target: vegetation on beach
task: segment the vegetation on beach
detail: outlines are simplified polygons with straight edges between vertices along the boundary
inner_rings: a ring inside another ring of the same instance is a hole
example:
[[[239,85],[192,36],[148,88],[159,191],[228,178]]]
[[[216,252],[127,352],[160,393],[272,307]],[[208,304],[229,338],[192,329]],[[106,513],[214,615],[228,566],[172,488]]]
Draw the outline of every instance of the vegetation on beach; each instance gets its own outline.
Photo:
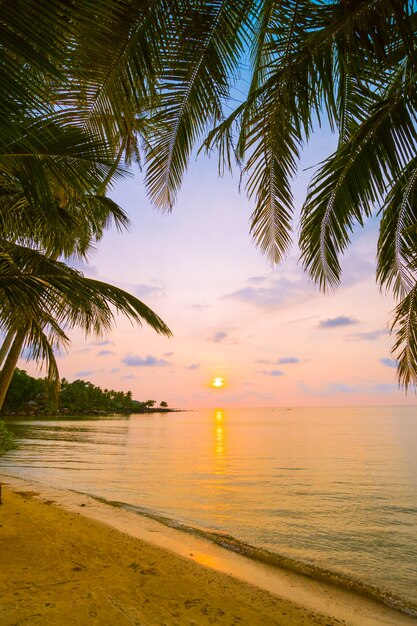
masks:
[[[17,444],[16,444],[14,436],[7,428],[4,422],[0,420],[0,456],[4,454],[8,451],[17,448]]]
[[[133,161],[144,161],[147,190],[156,207],[170,211],[176,199],[191,154],[199,146],[218,151],[221,172],[237,163],[255,205],[251,221],[252,238],[274,264],[290,250],[294,210],[291,186],[302,148],[324,119],[338,135],[337,150],[318,166],[302,210],[299,242],[304,270],[324,289],[335,289],[341,280],[340,258],[350,243],[352,231],[374,215],[381,221],[377,252],[377,281],[381,289],[391,291],[398,302],[391,328],[395,336],[393,354],[398,363],[398,380],[405,388],[417,382],[417,169],[416,4],[399,0],[312,1],[308,0],[199,0],[192,2],[117,0],[6,0],[0,4],[2,130],[0,134],[0,330],[7,332],[0,359],[5,361],[0,377],[0,406],[22,347],[29,346],[35,359],[49,361],[49,380],[59,381],[53,350],[69,341],[67,330],[77,326],[89,333],[102,333],[111,329],[115,309],[139,323],[144,320],[160,333],[169,334],[167,326],[139,300],[111,286],[86,278],[62,261],[74,254],[84,258],[90,245],[97,242],[110,219],[124,227],[128,218],[106,195]],[[249,88],[237,102],[234,87],[245,62]]]
[[[35,378],[29,375],[23,370],[17,368],[12,378],[3,406],[2,413],[6,415],[14,414],[23,415],[41,414],[41,415],[58,413],[70,415],[99,414],[142,412],[171,411],[164,400],[156,407],[156,400],[139,401],[134,400],[130,391],[126,392],[104,389],[94,385],[90,382],[79,379],[69,383],[65,378],[61,379],[57,402],[51,403],[48,393],[48,380],[44,378]]]

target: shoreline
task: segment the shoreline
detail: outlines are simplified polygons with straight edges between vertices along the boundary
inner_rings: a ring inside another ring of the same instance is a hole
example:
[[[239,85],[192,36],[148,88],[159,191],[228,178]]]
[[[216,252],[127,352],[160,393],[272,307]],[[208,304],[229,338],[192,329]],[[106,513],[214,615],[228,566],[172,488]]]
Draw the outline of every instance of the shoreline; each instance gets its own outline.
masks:
[[[212,601],[218,613],[217,618],[205,616],[199,603],[189,598],[184,600],[184,613],[177,607],[174,613],[180,611],[179,617],[169,613],[168,605],[178,604],[175,594],[179,583],[178,574],[170,588],[165,608],[166,616],[157,619],[141,617],[140,624],[161,624],[258,623],[255,618],[259,613],[259,623],[290,625],[310,625],[383,626],[416,626],[417,620],[368,598],[292,571],[255,561],[217,545],[203,538],[164,525],[150,518],[143,517],[124,509],[115,507],[78,492],[57,489],[35,481],[4,475],[0,479],[6,487],[3,491],[3,503],[0,507],[0,540],[6,528],[3,519],[8,509],[8,501],[13,500],[15,506],[20,501],[27,511],[31,508],[41,521],[53,516],[55,526],[49,524],[49,533],[56,538],[61,517],[74,516],[71,523],[81,527],[80,532],[95,537],[112,533],[133,543],[133,549],[154,551],[153,559],[157,558],[160,565],[168,559],[174,562],[181,575],[191,569],[199,579],[199,595],[213,594],[213,580],[219,588]],[[232,585],[234,597],[242,594],[237,607],[227,608],[231,603],[230,593],[218,592],[224,585]],[[7,585],[7,574],[3,570],[0,575],[0,588],[4,602],[4,589]],[[106,564],[106,554],[102,554],[101,560],[107,572],[114,567],[112,559]],[[235,614],[239,606],[244,615],[234,622],[228,612]],[[260,600],[245,605],[243,598],[254,595]],[[63,543],[60,549],[63,553],[70,539],[65,536],[60,538]],[[31,529],[31,524],[19,514],[19,522]],[[78,560],[89,561],[85,550]],[[147,604],[153,603],[152,594],[147,599]],[[8,611],[12,616],[14,610],[12,605]],[[96,624],[112,624],[102,620]],[[267,606],[272,613],[264,614]],[[94,528],[86,529],[91,523]],[[13,620],[4,624],[17,623]]]

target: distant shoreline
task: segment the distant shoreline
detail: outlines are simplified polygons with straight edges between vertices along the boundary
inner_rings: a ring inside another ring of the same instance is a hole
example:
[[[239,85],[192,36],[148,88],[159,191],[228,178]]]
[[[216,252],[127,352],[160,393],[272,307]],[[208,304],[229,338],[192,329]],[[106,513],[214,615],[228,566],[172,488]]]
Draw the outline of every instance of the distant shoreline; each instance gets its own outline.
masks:
[[[116,411],[94,410],[86,412],[77,412],[73,411],[54,413],[41,412],[29,413],[22,412],[14,413],[0,414],[0,419],[5,419],[10,420],[22,418],[35,418],[39,419],[46,418],[58,418],[56,419],[75,417],[108,417],[114,415],[132,415],[139,414],[162,413],[184,412],[187,409],[171,408],[150,408],[148,409],[141,409],[127,410],[120,409]]]

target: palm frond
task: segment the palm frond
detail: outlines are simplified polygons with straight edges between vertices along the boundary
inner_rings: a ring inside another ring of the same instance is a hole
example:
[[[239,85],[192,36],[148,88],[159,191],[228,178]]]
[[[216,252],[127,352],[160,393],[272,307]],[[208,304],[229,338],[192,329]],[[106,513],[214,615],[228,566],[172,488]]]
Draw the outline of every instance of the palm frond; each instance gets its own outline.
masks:
[[[78,326],[88,334],[101,334],[109,332],[117,314],[121,314],[138,324],[145,322],[158,333],[168,336],[172,334],[164,322],[152,310],[139,300],[123,290],[106,283],[84,277],[81,273],[60,262],[48,259],[36,251],[4,241],[0,248],[0,293],[2,294],[0,316],[3,328],[15,325],[15,316],[17,311],[24,319],[43,319],[44,314],[54,319],[58,325],[70,328]]]
[[[189,158],[194,147],[206,128],[223,120],[223,104],[229,95],[230,82],[236,74],[239,61],[243,53],[246,37],[248,10],[251,4],[250,0],[217,0],[201,2],[183,12],[180,22],[181,29],[179,38],[174,45],[169,47],[160,81],[161,85],[157,112],[152,119],[156,129],[150,137],[147,158],[147,169],[146,178],[148,193],[157,207],[164,210],[172,209]]]
[[[417,221],[417,157],[409,162],[395,182],[386,198],[384,205],[381,211],[382,215],[378,245],[377,279],[380,285],[393,290],[396,296],[402,298],[412,289],[416,281]]]
[[[391,327],[391,331],[396,333],[396,337],[392,352],[397,361],[397,373],[399,384],[407,391],[411,385],[417,386],[417,285],[414,286],[398,305],[395,311],[395,317]]]
[[[407,75],[407,68],[401,67],[385,98],[372,108],[366,120],[358,126],[349,139],[317,172],[311,184],[303,210],[301,225],[300,245],[304,267],[322,288],[337,286],[340,280],[340,266],[338,258],[346,249],[350,241],[350,234],[356,224],[362,225],[365,216],[369,216],[383,197],[388,181],[397,178],[407,161],[414,156],[417,133],[413,103],[415,90],[412,78]]]

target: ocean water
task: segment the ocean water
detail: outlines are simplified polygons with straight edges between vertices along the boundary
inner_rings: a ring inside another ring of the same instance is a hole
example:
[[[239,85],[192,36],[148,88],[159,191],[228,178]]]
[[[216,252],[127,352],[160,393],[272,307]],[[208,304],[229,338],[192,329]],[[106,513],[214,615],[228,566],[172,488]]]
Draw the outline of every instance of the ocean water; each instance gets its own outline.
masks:
[[[90,494],[192,532],[199,532],[230,549],[238,550],[250,556],[326,578],[372,596],[417,615],[417,407],[334,408],[216,409],[93,419],[55,419],[14,421],[8,423],[22,439],[20,449],[0,458],[0,472]]]

